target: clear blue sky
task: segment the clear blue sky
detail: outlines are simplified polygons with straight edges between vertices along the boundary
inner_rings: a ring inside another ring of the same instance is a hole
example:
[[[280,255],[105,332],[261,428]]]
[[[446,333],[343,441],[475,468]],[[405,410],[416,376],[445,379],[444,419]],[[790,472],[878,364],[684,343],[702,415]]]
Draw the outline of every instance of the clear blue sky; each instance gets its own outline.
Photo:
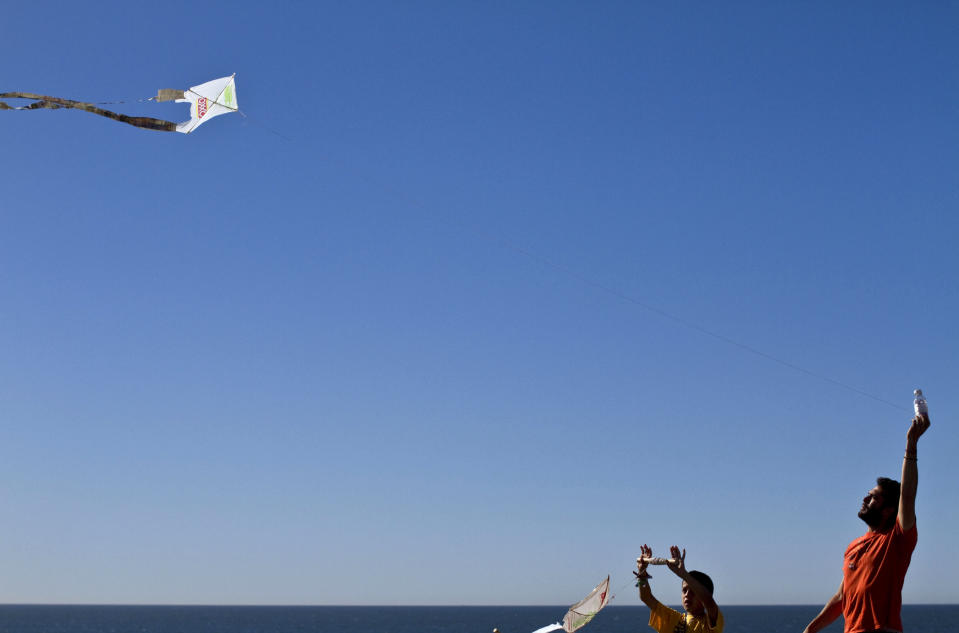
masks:
[[[184,104],[137,102],[163,88],[184,88],[235,72],[241,115],[220,116],[189,136],[146,131],[78,111],[0,111],[0,602],[296,604],[570,604],[610,573],[621,604],[638,604],[629,575],[643,542],[664,554],[673,542],[688,548],[688,565],[713,574],[720,604],[824,603],[840,583],[842,550],[864,529],[855,512],[877,475],[898,476],[914,387],[925,388],[935,424],[920,444],[919,543],[905,588],[906,602],[955,602],[957,489],[959,200],[959,7],[954,3],[355,2],[156,3],[9,3],[0,26],[0,91],[25,91],[90,101],[132,101],[114,110],[180,121],[188,117]],[[679,599],[679,583],[661,572],[653,588],[665,600]],[[772,361],[702,331],[760,351]]]

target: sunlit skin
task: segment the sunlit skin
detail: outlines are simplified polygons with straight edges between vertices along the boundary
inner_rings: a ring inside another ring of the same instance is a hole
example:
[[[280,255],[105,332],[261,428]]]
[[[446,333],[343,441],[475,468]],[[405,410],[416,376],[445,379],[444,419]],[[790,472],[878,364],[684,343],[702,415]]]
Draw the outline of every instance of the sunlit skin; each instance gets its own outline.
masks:
[[[865,521],[871,530],[877,530],[882,528],[889,524],[896,513],[896,509],[885,507],[885,500],[880,486],[876,486],[868,492],[864,498],[858,516]]]
[[[868,510],[875,509],[881,509],[884,502],[881,489],[877,486],[876,486],[865,495],[860,512],[860,514],[864,513]]]

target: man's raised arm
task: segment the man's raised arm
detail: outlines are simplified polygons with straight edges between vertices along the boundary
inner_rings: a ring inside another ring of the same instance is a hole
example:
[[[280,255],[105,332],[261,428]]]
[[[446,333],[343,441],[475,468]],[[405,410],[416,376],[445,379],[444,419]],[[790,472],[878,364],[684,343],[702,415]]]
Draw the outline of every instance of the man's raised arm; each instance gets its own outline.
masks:
[[[918,481],[917,452],[918,439],[931,425],[927,414],[914,416],[907,434],[907,441],[902,469],[901,486],[898,515],[898,521],[902,529],[906,531],[912,528],[916,523],[915,504]]]

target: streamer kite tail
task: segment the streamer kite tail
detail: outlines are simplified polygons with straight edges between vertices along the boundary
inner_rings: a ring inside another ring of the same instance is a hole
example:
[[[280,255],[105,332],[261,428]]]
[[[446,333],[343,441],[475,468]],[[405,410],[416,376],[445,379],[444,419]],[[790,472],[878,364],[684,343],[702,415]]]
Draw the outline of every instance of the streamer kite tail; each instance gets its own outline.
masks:
[[[23,92],[0,93],[0,99],[5,98],[30,99],[35,101],[27,106],[12,107],[0,100],[0,109],[13,110],[53,109],[69,108],[82,110],[141,128],[159,131],[177,131],[177,124],[169,121],[148,117],[133,117],[97,107],[93,104],[74,100]]]

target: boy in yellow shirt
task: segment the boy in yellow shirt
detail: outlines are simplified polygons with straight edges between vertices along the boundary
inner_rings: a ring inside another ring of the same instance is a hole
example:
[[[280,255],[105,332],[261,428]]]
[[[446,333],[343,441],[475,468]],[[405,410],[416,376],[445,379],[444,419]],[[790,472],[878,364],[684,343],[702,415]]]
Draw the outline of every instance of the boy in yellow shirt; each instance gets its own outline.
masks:
[[[708,575],[699,571],[687,571],[685,567],[685,548],[681,552],[677,546],[670,547],[671,558],[667,565],[674,573],[682,579],[682,602],[686,613],[680,613],[662,604],[653,596],[649,583],[650,576],[646,570],[652,552],[648,545],[642,545],[642,557],[637,562],[638,570],[634,574],[638,580],[640,598],[650,609],[649,626],[659,633],[722,633],[724,626],[723,615],[713,597],[713,584]]]

